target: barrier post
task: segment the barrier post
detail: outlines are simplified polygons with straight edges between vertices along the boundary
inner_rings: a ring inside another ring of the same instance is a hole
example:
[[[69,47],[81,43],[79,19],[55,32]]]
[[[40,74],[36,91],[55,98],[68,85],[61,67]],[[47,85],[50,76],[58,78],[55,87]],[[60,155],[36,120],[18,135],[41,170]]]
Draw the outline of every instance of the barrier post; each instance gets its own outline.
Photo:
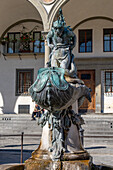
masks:
[[[21,163],[23,163],[23,138],[24,132],[22,132],[21,135]]]

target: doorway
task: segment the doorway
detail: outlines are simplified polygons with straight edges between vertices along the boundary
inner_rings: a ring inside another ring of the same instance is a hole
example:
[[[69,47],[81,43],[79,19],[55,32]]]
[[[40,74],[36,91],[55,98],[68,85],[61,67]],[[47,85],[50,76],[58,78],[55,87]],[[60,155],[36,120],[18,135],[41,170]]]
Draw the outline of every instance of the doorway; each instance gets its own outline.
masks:
[[[87,112],[92,113],[90,112],[95,112],[95,70],[78,70],[78,75],[79,79],[83,80],[86,86],[90,88],[91,90],[91,98],[92,102],[90,103],[86,98],[84,101],[83,105],[79,108],[79,112],[83,113]]]

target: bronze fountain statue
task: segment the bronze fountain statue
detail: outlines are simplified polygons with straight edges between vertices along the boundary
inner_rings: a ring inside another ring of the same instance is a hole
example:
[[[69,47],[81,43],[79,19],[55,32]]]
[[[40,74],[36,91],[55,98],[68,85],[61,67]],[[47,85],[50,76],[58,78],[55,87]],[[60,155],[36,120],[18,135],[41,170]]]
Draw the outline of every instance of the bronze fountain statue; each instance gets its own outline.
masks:
[[[72,51],[75,46],[76,41],[76,37],[71,28],[66,25],[61,9],[60,8],[58,20],[53,23],[53,26],[47,36],[48,45],[51,49],[51,54],[50,52],[49,60],[45,68],[39,69],[37,78],[33,85],[28,89],[34,101],[45,110],[44,114],[42,116],[39,120],[38,124],[40,124],[43,128],[42,136],[39,148],[32,153],[32,157],[26,161],[25,165],[27,170],[33,170],[38,169],[42,170],[49,169],[65,169],[68,165],[68,169],[76,169],[77,165],[80,168],[81,165],[84,169],[90,167],[90,161],[91,157],[88,153],[82,146],[79,133],[79,129],[84,122],[82,118],[76,113],[72,109],[72,104],[78,101],[78,107],[80,107],[84,101],[85,97],[91,102],[90,92],[89,88],[84,85],[84,82],[77,77],[77,71],[76,66],[74,62],[74,56]]]

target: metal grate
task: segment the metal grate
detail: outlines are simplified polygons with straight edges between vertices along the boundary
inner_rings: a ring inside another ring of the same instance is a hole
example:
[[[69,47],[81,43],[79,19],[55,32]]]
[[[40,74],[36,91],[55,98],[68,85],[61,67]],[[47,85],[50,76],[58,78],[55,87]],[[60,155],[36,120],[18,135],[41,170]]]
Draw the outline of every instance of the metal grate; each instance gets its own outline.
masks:
[[[22,113],[29,114],[30,112],[30,105],[18,105],[18,113],[21,114],[21,113],[24,114]]]

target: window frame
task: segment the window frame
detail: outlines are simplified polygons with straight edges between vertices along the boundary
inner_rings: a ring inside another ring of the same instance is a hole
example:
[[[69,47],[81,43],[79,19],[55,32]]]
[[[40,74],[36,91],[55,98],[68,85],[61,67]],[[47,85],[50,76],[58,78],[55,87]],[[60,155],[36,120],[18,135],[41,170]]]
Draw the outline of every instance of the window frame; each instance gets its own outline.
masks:
[[[104,31],[107,30],[113,30],[113,28],[104,28],[103,31],[103,52],[109,52],[113,52],[113,50],[111,51],[111,33],[110,36],[110,51],[105,51],[104,42],[105,42],[104,37]]]
[[[19,91],[19,88],[20,84],[19,86],[20,82],[19,80],[20,74],[21,73],[26,73],[30,72],[31,74],[31,78],[30,76],[31,82],[31,84],[28,88],[33,84],[34,78],[34,69],[33,68],[31,69],[16,69],[16,83],[15,96],[20,96],[20,95],[24,96],[28,96],[31,95],[27,92],[23,92],[21,93],[17,92]]]
[[[40,45],[39,49],[39,53],[43,53],[45,52],[41,52],[41,42],[44,42],[44,40],[41,40],[42,35],[40,31],[37,31],[33,32],[33,39],[35,39],[35,34],[38,33],[40,34],[39,39],[40,37],[39,47]],[[34,43],[36,42],[33,42],[33,51],[35,54],[34,50],[35,44]],[[36,53],[37,53],[37,52],[36,51]]]
[[[93,29],[79,29],[78,32],[78,38],[79,36],[78,41],[78,52],[81,53],[92,53],[93,51]],[[80,49],[80,31],[84,31],[85,33],[85,52],[81,52]],[[91,51],[87,51],[86,38],[86,33],[87,31],[91,31]]]
[[[104,84],[105,91],[104,89],[105,93],[113,93],[113,88],[112,90],[113,84],[112,80],[113,82],[112,75],[113,71],[105,71],[105,86]],[[110,80],[109,78],[110,81],[110,91],[107,91],[106,88],[108,86],[109,88],[109,85],[107,85],[106,84],[106,79],[107,81],[106,74],[106,73],[110,73]]]
[[[9,47],[9,43],[13,43],[13,53],[12,54],[17,52],[14,51],[16,51],[15,48],[15,43],[17,42],[10,42],[10,40],[7,44],[7,53],[11,54],[9,53],[8,51]],[[8,31],[7,36],[9,40],[9,35],[12,34],[14,35],[14,40],[16,38],[16,34],[20,34],[20,32],[9,32]]]

